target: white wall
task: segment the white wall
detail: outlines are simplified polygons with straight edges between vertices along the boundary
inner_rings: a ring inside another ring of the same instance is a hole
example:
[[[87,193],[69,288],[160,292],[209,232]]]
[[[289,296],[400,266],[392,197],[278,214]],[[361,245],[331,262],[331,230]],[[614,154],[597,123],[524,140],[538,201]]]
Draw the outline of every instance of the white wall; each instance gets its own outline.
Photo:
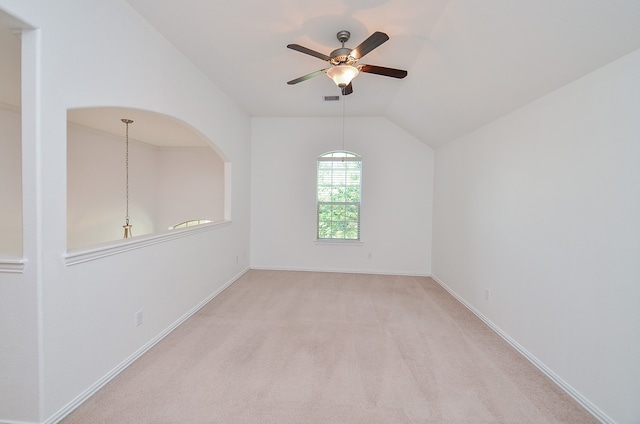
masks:
[[[159,181],[157,227],[158,231],[166,230],[170,226],[189,220],[205,219],[213,221],[220,221],[224,219],[224,164],[221,158],[210,148],[163,148],[158,151]]]
[[[640,118],[640,51],[621,59],[479,130],[437,150],[435,164],[433,274],[554,373],[603,418],[622,423],[640,423],[640,306]],[[489,302],[484,299],[486,287],[491,290]]]
[[[22,217],[21,146],[20,113],[0,106],[0,231],[0,255],[13,256],[20,256],[22,252]]]
[[[129,214],[134,237],[147,234],[167,231],[168,227],[191,219],[207,219],[218,222],[224,219],[224,162],[210,147],[162,148],[130,139],[129,156]],[[126,213],[125,200],[125,189],[126,185],[123,138],[71,124],[68,128],[67,163],[67,212],[68,248],[72,249],[122,239]]]
[[[23,57],[23,207],[25,269],[21,275],[4,275],[0,289],[0,309],[3,322],[0,355],[1,380],[20,384],[19,390],[0,384],[0,420],[34,422],[57,419],[80,397],[134,354],[248,267],[249,231],[250,119],[123,0],[55,0],[0,0],[0,8],[39,29],[22,33]],[[231,187],[232,223],[219,228],[71,266],[65,266],[67,208],[66,119],[67,109],[96,106],[127,107],[154,111],[182,121],[211,141],[232,164]],[[136,328],[133,320],[137,310],[144,310],[144,324]]]
[[[361,155],[363,160],[361,226],[361,244],[329,244],[316,241],[316,158],[327,151],[342,149],[342,118],[252,118],[252,239],[251,248],[252,268],[267,268],[426,275],[430,273],[432,178],[433,150],[386,119],[382,118],[347,117],[345,123],[345,149]]]

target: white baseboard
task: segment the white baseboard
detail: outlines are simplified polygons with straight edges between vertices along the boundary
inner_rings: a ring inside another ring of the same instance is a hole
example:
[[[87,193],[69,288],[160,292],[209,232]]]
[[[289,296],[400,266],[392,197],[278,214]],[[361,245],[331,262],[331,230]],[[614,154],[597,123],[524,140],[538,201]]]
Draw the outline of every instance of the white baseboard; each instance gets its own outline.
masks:
[[[577,391],[532,354],[480,312],[435,275],[430,276],[435,281],[464,306],[480,319],[495,332],[548,377],[557,385],[574,399],[598,420],[605,424],[616,424],[616,422],[608,416],[595,405]]]
[[[54,424],[59,422],[90,397],[128,367],[131,364],[164,338],[213,299],[221,293],[250,269],[245,268],[226,283],[186,313],[155,337],[108,373],[56,413],[43,422],[43,424]],[[27,423],[0,422],[0,424],[31,424]]]
[[[387,275],[426,277],[430,277],[432,274],[424,274],[400,271],[389,271],[365,269],[347,269],[349,270],[334,268],[331,269],[325,268],[290,267],[271,267],[253,266],[250,268],[256,270],[279,271],[313,272],[322,272],[326,273],[328,272],[341,273],[364,274]]]

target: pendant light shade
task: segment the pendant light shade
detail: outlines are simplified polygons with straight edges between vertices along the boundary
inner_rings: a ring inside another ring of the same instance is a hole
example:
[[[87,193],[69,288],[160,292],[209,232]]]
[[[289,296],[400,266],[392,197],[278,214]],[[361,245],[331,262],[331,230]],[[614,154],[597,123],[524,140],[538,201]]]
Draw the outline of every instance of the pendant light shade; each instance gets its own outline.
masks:
[[[353,66],[349,65],[342,64],[329,68],[326,72],[327,76],[333,80],[338,87],[343,88],[347,86],[354,78],[358,76],[359,72],[357,68]]]

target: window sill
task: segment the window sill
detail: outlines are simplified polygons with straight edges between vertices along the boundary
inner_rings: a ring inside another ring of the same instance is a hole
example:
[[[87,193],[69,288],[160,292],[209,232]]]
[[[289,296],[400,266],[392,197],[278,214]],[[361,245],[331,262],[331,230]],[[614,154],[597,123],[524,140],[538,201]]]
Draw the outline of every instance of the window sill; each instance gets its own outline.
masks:
[[[363,245],[364,243],[360,240],[351,240],[329,239],[316,239],[313,243],[320,245]]]
[[[231,224],[230,220],[216,222],[203,224],[164,232],[135,237],[129,239],[110,242],[86,248],[79,248],[68,251],[64,257],[65,265],[70,266],[133,250],[140,249],[151,245],[165,242],[199,233],[213,230],[219,228],[225,227]]]

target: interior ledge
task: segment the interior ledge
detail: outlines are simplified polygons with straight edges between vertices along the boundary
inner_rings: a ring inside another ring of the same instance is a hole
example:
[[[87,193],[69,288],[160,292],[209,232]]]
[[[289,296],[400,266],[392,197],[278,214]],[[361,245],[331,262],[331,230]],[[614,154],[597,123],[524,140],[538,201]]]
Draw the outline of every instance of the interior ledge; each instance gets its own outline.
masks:
[[[143,248],[150,245],[161,243],[171,240],[227,226],[231,224],[231,220],[225,220],[216,222],[201,224],[181,229],[172,230],[158,234],[151,234],[132,238],[124,240],[120,240],[92,246],[70,250],[65,254],[64,258],[66,267],[94,260],[132,250]]]
[[[23,273],[26,262],[25,259],[1,258],[0,259],[0,273]]]

